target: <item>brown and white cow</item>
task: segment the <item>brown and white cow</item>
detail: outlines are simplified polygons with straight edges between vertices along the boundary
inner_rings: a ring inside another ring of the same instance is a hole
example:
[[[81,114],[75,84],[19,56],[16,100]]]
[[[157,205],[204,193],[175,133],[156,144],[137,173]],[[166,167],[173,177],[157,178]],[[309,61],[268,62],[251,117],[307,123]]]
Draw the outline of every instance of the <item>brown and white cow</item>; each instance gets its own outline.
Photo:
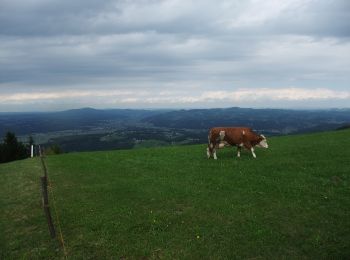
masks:
[[[208,141],[207,155],[209,159],[212,155],[214,159],[217,159],[216,149],[221,148],[225,146],[237,146],[237,157],[240,157],[241,148],[244,147],[249,150],[250,150],[254,158],[256,158],[256,155],[254,151],[255,146],[264,148],[268,148],[267,140],[264,135],[260,135],[254,132],[251,128],[245,127],[215,127],[209,130]]]

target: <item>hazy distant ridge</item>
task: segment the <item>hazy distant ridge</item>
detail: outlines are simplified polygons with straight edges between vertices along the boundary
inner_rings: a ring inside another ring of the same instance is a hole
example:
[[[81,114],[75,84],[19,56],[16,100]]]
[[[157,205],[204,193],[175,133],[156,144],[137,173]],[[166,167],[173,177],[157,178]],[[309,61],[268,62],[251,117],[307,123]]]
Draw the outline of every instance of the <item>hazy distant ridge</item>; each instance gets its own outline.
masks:
[[[81,151],[125,149],[165,145],[173,145],[203,143],[207,142],[207,132],[209,128],[216,126],[248,126],[268,136],[334,130],[350,124],[350,109],[314,110],[253,109],[233,107],[233,108],[176,110],[148,110],[118,109],[100,110],[87,108],[47,113],[0,113],[0,135],[4,137],[5,131],[11,131],[22,137],[21,141],[26,141],[31,133],[38,144],[59,144],[66,151]]]

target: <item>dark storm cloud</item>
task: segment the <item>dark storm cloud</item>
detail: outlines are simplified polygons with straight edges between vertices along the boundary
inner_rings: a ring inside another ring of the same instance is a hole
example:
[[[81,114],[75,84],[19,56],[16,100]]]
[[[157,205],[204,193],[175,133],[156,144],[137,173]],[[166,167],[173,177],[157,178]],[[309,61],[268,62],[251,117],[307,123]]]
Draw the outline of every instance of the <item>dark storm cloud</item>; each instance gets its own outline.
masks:
[[[111,1],[96,1],[92,0],[82,1],[34,1],[36,0],[22,1],[2,0],[0,12],[1,33],[4,35],[27,36],[35,35],[39,36],[46,35],[74,34],[76,33],[81,34],[86,33],[97,14],[103,13],[109,9],[109,5],[111,5]]]
[[[0,12],[1,35],[38,35],[101,34],[124,33],[139,31],[156,31],[161,33],[218,34],[233,32],[240,34],[267,32],[272,33],[293,34],[349,36],[350,2],[346,0],[298,1],[210,1],[97,1],[90,0],[84,1],[24,1],[2,0]],[[278,11],[273,12],[272,7]]]
[[[138,105],[137,92],[146,91],[140,98],[146,101],[147,93],[165,92],[163,99],[148,99],[152,106],[162,106],[172,98],[184,101],[183,105],[198,101],[203,107],[207,100],[205,95],[206,91],[216,91],[224,95],[236,95],[241,88],[252,89],[267,88],[266,92],[275,95],[273,89],[290,87],[299,88],[299,94],[309,89],[324,89],[340,92],[329,95],[324,91],[318,91],[326,97],[340,98],[350,81],[350,44],[349,40],[350,2],[343,0],[333,1],[329,0],[241,1],[183,1],[177,0],[109,1],[5,0],[0,0],[0,98],[8,103],[30,101],[32,107],[46,97],[57,106],[63,97],[67,98],[70,94],[59,95],[60,91],[78,90],[86,94],[71,92],[72,103],[84,102],[88,105],[106,104],[106,97],[102,95],[98,102],[94,98],[96,88],[102,92],[127,90],[135,92],[119,96],[117,100],[124,100],[133,106]],[[234,98],[224,104],[235,105],[240,99]],[[109,100],[111,107],[120,105]],[[195,97],[203,94],[204,98]]]
[[[326,0],[322,1],[314,1],[300,9],[297,13],[292,10],[284,13],[283,16],[272,20],[267,23],[266,26],[269,32],[283,34],[287,33],[292,34],[299,34],[320,37],[350,37],[350,1],[346,0],[339,0],[335,1],[331,0]]]

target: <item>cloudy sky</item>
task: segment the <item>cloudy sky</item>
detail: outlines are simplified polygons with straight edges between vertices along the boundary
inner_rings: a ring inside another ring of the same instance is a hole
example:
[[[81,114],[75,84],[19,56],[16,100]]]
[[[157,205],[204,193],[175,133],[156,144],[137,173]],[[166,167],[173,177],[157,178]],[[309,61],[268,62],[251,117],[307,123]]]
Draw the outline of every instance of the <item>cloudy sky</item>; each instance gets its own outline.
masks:
[[[244,107],[316,108],[350,107],[350,1],[346,0],[186,0],[117,0],[111,1],[85,0],[0,0],[0,111],[32,111],[59,110],[82,107],[107,108],[194,108],[239,106]]]

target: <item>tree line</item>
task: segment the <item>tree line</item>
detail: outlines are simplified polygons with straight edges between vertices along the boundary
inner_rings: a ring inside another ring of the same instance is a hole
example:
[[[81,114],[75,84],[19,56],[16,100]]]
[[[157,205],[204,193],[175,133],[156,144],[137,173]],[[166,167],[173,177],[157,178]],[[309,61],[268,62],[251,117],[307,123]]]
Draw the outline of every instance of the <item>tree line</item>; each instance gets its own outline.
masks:
[[[4,163],[12,161],[17,160],[28,158],[31,156],[31,146],[34,145],[34,140],[32,136],[29,135],[28,142],[24,144],[17,139],[16,135],[12,132],[7,132],[4,137],[2,143],[0,143],[0,163]],[[45,148],[43,146],[43,154],[48,155],[59,154],[64,152],[59,145],[55,144],[51,144],[51,145]]]
[[[33,138],[29,136],[28,144],[23,144],[23,143],[18,141],[18,140],[14,133],[10,132],[7,132],[4,138],[2,143],[0,143],[0,163],[10,162],[11,161],[23,159],[30,157],[30,148],[32,144],[34,144]]]

